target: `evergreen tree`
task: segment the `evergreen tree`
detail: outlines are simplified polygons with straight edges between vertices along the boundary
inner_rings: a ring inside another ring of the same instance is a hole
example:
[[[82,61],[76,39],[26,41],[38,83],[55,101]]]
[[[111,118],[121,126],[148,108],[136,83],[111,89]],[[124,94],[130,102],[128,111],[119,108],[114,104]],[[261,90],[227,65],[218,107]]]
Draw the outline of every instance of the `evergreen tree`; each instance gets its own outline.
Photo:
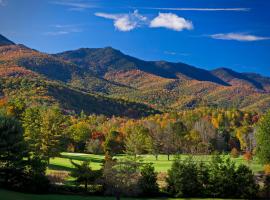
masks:
[[[23,159],[27,154],[26,148],[23,137],[22,129],[20,123],[16,119],[0,114],[0,181],[3,182],[5,186],[11,186],[16,187],[20,183],[19,179],[22,175],[24,171],[26,164]]]
[[[256,154],[262,164],[269,164],[270,162],[270,122],[270,110],[261,120],[259,123],[258,129],[256,135],[257,148],[256,149]]]

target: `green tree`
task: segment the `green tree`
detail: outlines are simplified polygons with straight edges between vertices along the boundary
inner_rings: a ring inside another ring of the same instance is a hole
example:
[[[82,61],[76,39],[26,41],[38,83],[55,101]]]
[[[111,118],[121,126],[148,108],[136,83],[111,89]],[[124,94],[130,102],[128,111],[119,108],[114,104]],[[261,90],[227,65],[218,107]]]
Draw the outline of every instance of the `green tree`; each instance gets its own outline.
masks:
[[[159,187],[157,181],[157,172],[155,172],[155,168],[154,168],[152,163],[148,163],[144,165],[143,166],[141,170],[141,178],[139,181],[140,188],[141,188],[144,195],[148,196],[157,195],[159,191]]]
[[[85,145],[87,140],[90,138],[91,138],[91,133],[92,131],[88,122],[84,120],[84,117],[83,120],[81,119],[75,123],[71,125],[68,129],[68,132],[70,137],[72,141],[72,143],[75,143],[76,150],[77,150],[81,151],[85,149]]]
[[[259,123],[256,135],[256,144],[257,142],[256,154],[262,164],[269,164],[270,162],[270,122],[270,111],[268,111],[262,118]]]
[[[65,127],[64,118],[59,108],[55,107],[33,107],[26,109],[26,110],[23,116],[23,126],[25,131],[24,136],[28,146],[31,154],[30,157],[39,157],[46,160],[49,164],[50,157],[54,157],[60,154],[61,150],[60,140],[63,135],[63,131]]]
[[[137,162],[133,160],[127,160],[115,161],[111,160],[106,162],[105,163],[103,171],[103,177],[105,192],[105,194],[109,195],[113,195],[115,196],[117,200],[120,200],[120,197],[124,195],[127,196],[136,196],[142,193],[141,189],[139,185],[140,177],[140,163]]]
[[[136,155],[148,152],[151,152],[152,145],[150,136],[149,135],[149,130],[146,128],[140,125],[135,125],[128,130],[128,134],[126,138],[125,143],[126,153],[133,155],[136,157]]]
[[[88,184],[94,184],[98,177],[99,179],[100,175],[100,171],[98,170],[94,171],[90,166],[90,162],[89,161],[85,161],[80,164],[78,164],[74,162],[71,160],[71,162],[74,167],[74,170],[69,174],[73,177],[76,178],[76,182],[79,184],[84,184],[85,191],[89,190],[88,189]]]
[[[19,122],[14,118],[10,117],[0,114],[0,181],[3,181],[5,186],[16,186],[20,183],[19,178],[23,174],[26,164],[23,159],[27,154],[25,143],[23,138],[23,134],[21,126]]]
[[[168,185],[167,188],[168,192],[172,195],[176,197],[184,197],[188,196],[188,197],[196,195],[196,196],[200,196],[203,186],[200,180],[198,168],[196,164],[191,157],[184,160],[177,158],[173,163],[171,168],[168,172],[168,177],[166,180]]]

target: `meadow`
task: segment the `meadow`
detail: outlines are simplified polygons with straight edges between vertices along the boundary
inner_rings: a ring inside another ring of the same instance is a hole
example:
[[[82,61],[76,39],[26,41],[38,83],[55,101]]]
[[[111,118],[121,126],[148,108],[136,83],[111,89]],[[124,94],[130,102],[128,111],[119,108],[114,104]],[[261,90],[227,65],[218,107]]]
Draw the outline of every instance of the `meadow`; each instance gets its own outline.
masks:
[[[90,164],[93,169],[98,169],[100,168],[102,164],[104,159],[104,155],[85,154],[81,153],[61,153],[61,157],[52,158],[50,161],[48,172],[56,170],[71,171],[73,167],[73,166],[70,161],[71,159],[76,162],[79,163],[86,160],[90,161]],[[140,155],[139,158],[142,162],[147,163],[153,163],[154,167],[157,172],[167,172],[170,168],[174,159],[174,155],[170,157],[170,161],[168,161],[167,156],[168,155],[160,155],[158,156],[158,160],[155,159],[155,156],[151,155]],[[247,165],[252,169],[254,173],[259,173],[257,172],[263,171],[263,166],[257,161],[256,157],[249,163],[241,156],[237,157],[239,158],[233,158],[231,159],[237,163],[235,164],[243,164]],[[210,155],[197,155],[193,158],[198,161],[208,162],[210,161],[212,156]],[[114,156],[119,159],[127,157],[126,155],[117,155],[119,156]],[[183,159],[187,158],[190,155],[180,155],[180,158]],[[229,155],[223,155],[225,156],[223,157],[227,156]]]

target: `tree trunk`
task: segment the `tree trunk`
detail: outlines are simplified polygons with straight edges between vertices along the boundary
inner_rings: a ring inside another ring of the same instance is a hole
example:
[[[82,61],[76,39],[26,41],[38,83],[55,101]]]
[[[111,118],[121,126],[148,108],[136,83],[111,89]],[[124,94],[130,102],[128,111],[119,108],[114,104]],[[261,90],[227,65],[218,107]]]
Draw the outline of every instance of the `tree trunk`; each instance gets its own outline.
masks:
[[[170,160],[170,154],[167,155],[168,161]]]
[[[88,186],[87,181],[85,181],[85,192],[87,192],[87,190]]]
[[[155,155],[156,161],[158,160],[158,154]]]

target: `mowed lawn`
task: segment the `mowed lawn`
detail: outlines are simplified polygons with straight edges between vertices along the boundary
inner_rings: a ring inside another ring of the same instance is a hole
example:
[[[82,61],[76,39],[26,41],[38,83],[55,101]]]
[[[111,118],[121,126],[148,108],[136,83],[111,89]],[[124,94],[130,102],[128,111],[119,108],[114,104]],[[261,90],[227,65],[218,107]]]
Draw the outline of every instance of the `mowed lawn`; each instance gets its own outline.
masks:
[[[88,196],[68,195],[43,195],[27,194],[10,191],[0,189],[0,199],[3,200],[113,200],[116,198],[112,197],[107,197],[99,196],[101,197],[92,196]],[[134,200],[138,199],[145,200],[166,200],[167,198],[123,198],[121,199],[128,200]],[[200,200],[198,199],[188,199],[191,200]],[[220,199],[215,199],[218,200],[222,200]],[[208,200],[206,199],[205,199],[203,200]]]
[[[103,155],[84,154],[82,153],[62,153],[61,156],[50,160],[50,162],[49,171],[54,170],[58,170],[71,171],[73,167],[73,166],[70,162],[71,159],[76,162],[81,162],[87,160],[89,160],[91,164],[90,164],[93,169],[99,169],[103,163],[104,157]],[[153,163],[155,168],[157,172],[167,172],[170,168],[172,164],[174,157],[175,156],[171,156],[169,162],[166,155],[161,155],[159,156],[157,162],[153,155],[141,155],[140,157],[143,162],[148,163]],[[262,165],[258,163],[257,159],[255,158],[249,163],[243,159],[244,158],[240,156],[239,158],[235,158],[231,159],[234,161],[238,164],[243,164],[247,165],[252,169],[254,173],[258,172],[263,171],[263,167]],[[197,156],[194,156],[194,159],[198,161],[208,162],[210,161],[212,156],[210,155],[201,155]],[[179,158],[184,159],[188,157],[188,155],[181,155]],[[120,159],[125,157],[125,155],[118,155],[120,156],[115,156]]]

